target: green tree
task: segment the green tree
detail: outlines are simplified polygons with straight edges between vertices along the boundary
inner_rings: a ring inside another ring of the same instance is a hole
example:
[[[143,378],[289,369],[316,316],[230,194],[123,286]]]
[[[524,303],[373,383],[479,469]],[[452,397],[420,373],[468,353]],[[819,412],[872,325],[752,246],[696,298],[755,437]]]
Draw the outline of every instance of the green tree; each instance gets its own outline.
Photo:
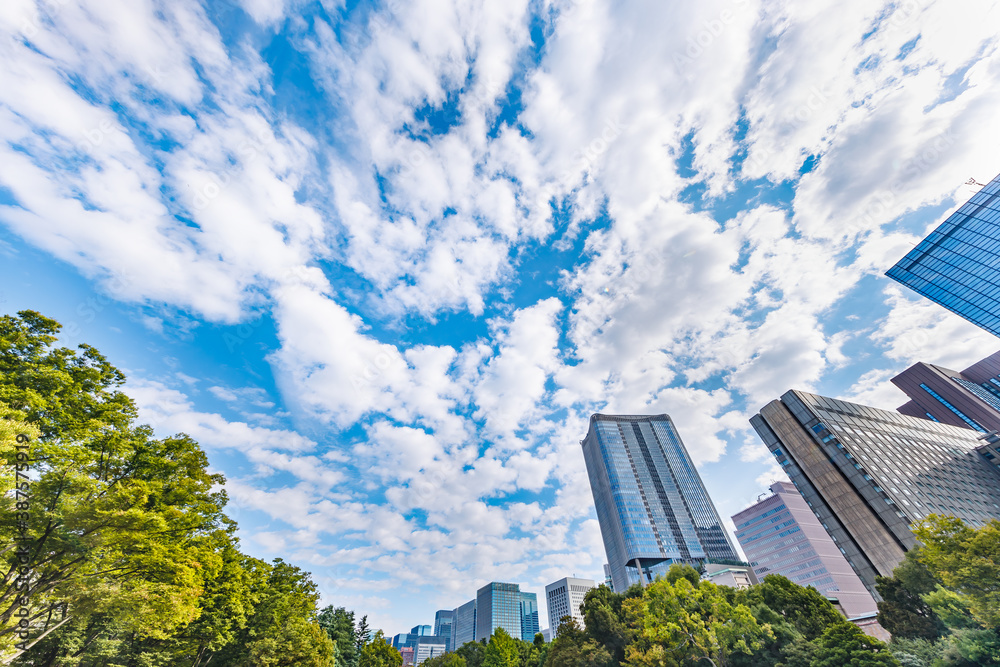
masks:
[[[369,626],[367,615],[363,615],[361,619],[357,624],[355,631],[355,639],[354,643],[357,654],[359,654],[364,645],[370,641],[371,637],[371,630]]]
[[[328,635],[336,644],[338,658],[338,667],[357,667],[360,650],[367,642],[367,638],[359,647],[358,642],[359,638],[355,626],[355,615],[353,611],[349,611],[342,607],[335,608],[331,605],[321,610],[318,616],[318,622]]]
[[[608,667],[617,664],[606,647],[590,637],[580,628],[572,617],[563,617],[558,629],[557,635],[548,649],[545,667]]]
[[[843,618],[833,605],[820,593],[814,588],[799,586],[786,577],[775,574],[769,574],[756,586],[734,592],[734,602],[753,608],[764,605],[790,624],[809,641],[818,637],[832,624],[840,622]]]
[[[878,621],[893,637],[934,640],[944,632],[944,626],[931,607],[917,594],[905,587],[899,579],[895,578],[876,577],[876,588],[883,599],[878,604]]]
[[[358,663],[359,667],[401,667],[403,659],[400,653],[386,641],[384,635],[380,629],[362,649],[360,653]]]
[[[635,639],[626,649],[627,664],[637,666],[681,665],[688,661],[704,660],[719,666],[729,664],[729,657],[735,653],[751,654],[761,648],[765,639],[773,636],[770,628],[759,624],[747,606],[728,602],[725,595],[716,584],[699,580],[696,586],[681,571],[672,584],[669,578],[656,580],[644,589],[641,597],[624,601],[623,608],[630,627],[635,630]]]
[[[617,665],[625,660],[625,648],[630,640],[630,631],[626,624],[622,607],[624,600],[642,597],[643,588],[637,585],[631,587],[621,595],[616,593],[603,584],[587,592],[583,605],[584,622],[587,635],[605,648]]]
[[[812,661],[810,667],[843,667],[849,665],[853,667],[899,667],[899,663],[884,643],[867,635],[856,626],[844,620],[828,628],[817,641],[817,655]]]
[[[485,643],[481,642],[471,641],[465,643],[454,652],[466,661],[468,667],[482,667],[485,650]]]
[[[941,644],[944,644],[939,664],[943,667],[994,667],[1000,664],[1000,636],[996,630],[978,629],[957,630]]]
[[[995,519],[979,529],[972,529],[957,518],[930,515],[913,531],[922,544],[919,559],[945,587],[967,598],[970,613],[985,628],[1000,628],[1000,522]]]
[[[217,533],[233,530],[222,510],[227,498],[218,489],[224,478],[207,473],[207,459],[199,447],[185,435],[156,441],[148,427],[134,425],[136,407],[119,389],[125,378],[96,349],[82,344],[77,351],[53,347],[60,324],[31,311],[22,311],[18,317],[0,316],[0,412],[30,425],[38,435],[29,445],[32,474],[30,510],[15,512],[8,506],[0,517],[0,534],[7,545],[22,537],[23,551],[9,549],[0,554],[5,576],[0,595],[0,650],[9,658],[23,653],[71,622],[89,629],[91,643],[103,634],[102,626],[135,636],[164,640],[200,616],[199,598],[207,583],[203,561],[211,560]],[[30,598],[30,640],[12,651],[17,613],[24,593]],[[19,591],[16,567],[30,574],[30,588]],[[3,466],[18,465],[5,447]],[[9,505],[18,501],[7,496],[1,502]]]
[[[934,642],[924,639],[909,639],[897,637],[893,637],[889,645],[890,650],[903,667],[931,667],[941,658],[945,642]]]
[[[420,665],[423,667],[467,667],[467,663],[465,659],[454,652],[449,652],[426,660]]]
[[[520,662],[517,642],[502,628],[497,628],[491,636],[485,648],[482,667],[519,667]]]
[[[948,629],[961,629],[974,628],[978,626],[975,619],[971,613],[968,598],[939,585],[935,590],[922,596],[923,600]]]

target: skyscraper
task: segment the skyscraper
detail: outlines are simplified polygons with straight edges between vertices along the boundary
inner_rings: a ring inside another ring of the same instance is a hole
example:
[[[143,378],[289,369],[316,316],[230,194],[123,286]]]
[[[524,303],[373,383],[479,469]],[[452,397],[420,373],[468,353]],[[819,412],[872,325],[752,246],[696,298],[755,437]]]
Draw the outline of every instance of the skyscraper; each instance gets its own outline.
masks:
[[[592,580],[567,577],[550,584],[545,588],[549,627],[552,638],[557,635],[558,627],[561,619],[566,616],[572,616],[582,629],[584,625],[583,618],[580,607],[587,592],[595,587],[596,583]]]
[[[812,586],[828,597],[836,597],[848,618],[855,618],[878,612],[876,603],[846,559],[793,484],[786,482],[777,482],[770,486],[772,495],[733,515],[737,538],[757,577],[762,578],[768,574],[782,574],[801,586]]]
[[[956,371],[920,361],[890,380],[912,400],[897,409],[900,413],[976,430],[981,433],[1000,430],[1000,352],[996,352],[961,371]]]
[[[887,275],[995,335],[1000,336],[1000,175],[998,175],[890,269]]]
[[[534,593],[522,592],[518,584],[498,582],[493,582],[477,590],[475,602],[475,640],[488,639],[497,628],[502,628],[512,637],[531,642],[538,631],[537,597]],[[456,612],[456,623],[459,616]],[[461,646],[459,642],[456,647]]]
[[[956,516],[975,526],[1000,516],[1000,479],[995,468],[976,449],[982,445],[977,431],[798,391],[790,391],[770,403],[751,419],[752,425],[774,455],[869,591],[876,595],[874,584],[876,575],[889,576],[915,542],[909,525],[932,513]],[[792,545],[795,535],[781,536],[781,545]]]
[[[624,591],[631,585],[664,573],[673,562],[699,563],[708,560],[738,560],[716,510],[669,416],[623,416],[595,414],[591,417],[588,435],[581,442],[615,591]]]
[[[451,643],[451,630],[454,614],[454,610],[438,610],[435,615],[434,634],[436,636],[447,638],[446,650],[452,650]]]
[[[451,630],[451,640],[450,644],[453,650],[458,648],[468,642],[475,641],[476,637],[476,627],[477,619],[476,598],[454,609]]]

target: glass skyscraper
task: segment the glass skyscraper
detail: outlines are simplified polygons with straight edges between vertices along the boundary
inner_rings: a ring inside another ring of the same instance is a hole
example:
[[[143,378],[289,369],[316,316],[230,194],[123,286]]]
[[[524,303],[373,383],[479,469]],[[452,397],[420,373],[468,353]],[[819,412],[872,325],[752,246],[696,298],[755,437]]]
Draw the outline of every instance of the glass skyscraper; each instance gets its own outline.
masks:
[[[916,540],[909,526],[930,514],[953,515],[976,527],[1000,516],[1000,477],[985,456],[981,434],[975,430],[798,391],[789,391],[760,410],[751,423],[869,591],[877,596],[874,586],[876,575],[889,577]],[[793,544],[797,536],[778,533],[769,538],[776,547]]]
[[[995,335],[1000,336],[1000,174],[955,212],[885,274]]]
[[[709,560],[732,561],[739,560],[712,502],[669,416],[623,416],[594,414],[591,418],[589,430],[582,446],[615,591],[624,591],[632,584],[646,581],[665,572],[673,562],[699,563]]]
[[[488,639],[497,628],[503,628],[511,637],[532,641],[539,628],[538,623],[537,598],[535,593],[521,592],[518,584],[498,582],[493,582],[478,590],[475,602],[475,640]],[[460,611],[456,610],[456,622]],[[462,644],[455,644],[456,648]]]
[[[1000,351],[959,372],[920,361],[890,380],[911,399],[897,409],[900,413],[976,430],[981,433],[1000,430]]]

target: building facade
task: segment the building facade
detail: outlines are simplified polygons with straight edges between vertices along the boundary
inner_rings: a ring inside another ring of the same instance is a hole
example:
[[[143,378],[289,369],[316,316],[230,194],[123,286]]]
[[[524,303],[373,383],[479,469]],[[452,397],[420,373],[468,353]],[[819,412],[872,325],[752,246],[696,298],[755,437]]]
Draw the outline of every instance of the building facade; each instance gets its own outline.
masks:
[[[718,585],[741,589],[748,588],[759,583],[752,568],[748,565],[721,564],[705,563],[702,579]]]
[[[451,651],[451,631],[454,614],[454,610],[438,610],[435,615],[434,635],[446,638],[446,651]]]
[[[594,414],[591,418],[589,430],[582,446],[615,591],[623,591],[635,583],[644,583],[667,570],[675,562],[699,564],[709,560],[735,561],[739,560],[705,487],[669,416],[623,416]]]
[[[492,582],[478,590],[475,601],[475,631],[474,640],[478,641],[489,638],[497,628],[502,628],[512,637],[531,642],[539,630],[538,623],[537,598],[536,593],[522,592],[518,584],[499,582]],[[454,644],[457,648],[461,643]],[[456,622],[458,616],[456,609]]]
[[[976,527],[1000,515],[1000,479],[995,468],[976,449],[983,444],[973,430],[794,390],[765,406],[750,422],[869,591],[878,599],[874,586],[876,575],[889,576],[915,542],[909,525],[932,513],[956,516]],[[794,534],[779,537],[781,546],[792,546]]]
[[[477,607],[477,600],[473,599],[457,608],[453,611],[450,646],[454,649],[460,648],[463,644],[476,640]]]
[[[886,275],[995,335],[1000,336],[1000,174],[949,216],[945,221],[888,271]]]
[[[580,609],[582,603],[587,592],[595,587],[597,583],[592,580],[567,577],[550,584],[545,588],[545,593],[547,605],[549,628],[553,637],[557,635],[560,621],[564,616],[570,616],[576,620],[580,628],[584,627],[583,615]]]
[[[970,428],[981,433],[1000,430],[1000,351],[961,371],[956,371],[923,362],[915,364],[890,380],[909,397],[909,401],[897,409],[901,413],[966,428]]]
[[[445,644],[441,643],[420,643],[415,647],[414,660],[414,665],[420,665],[427,659],[441,655],[447,651]]]
[[[829,598],[837,598],[847,618],[860,618],[877,612],[876,602],[794,485],[788,482],[778,482],[769,487],[772,495],[732,516],[736,529],[736,537],[757,577],[762,578],[768,574],[780,574],[802,586],[812,586]]]

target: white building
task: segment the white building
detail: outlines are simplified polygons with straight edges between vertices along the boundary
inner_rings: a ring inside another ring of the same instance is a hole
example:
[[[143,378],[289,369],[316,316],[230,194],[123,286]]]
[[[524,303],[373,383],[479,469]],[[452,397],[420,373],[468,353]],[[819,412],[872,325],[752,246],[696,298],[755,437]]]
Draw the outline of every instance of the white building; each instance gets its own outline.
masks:
[[[557,635],[560,619],[566,616],[572,616],[583,629],[584,623],[580,607],[587,592],[597,586],[593,580],[572,578],[564,578],[546,586],[545,591],[548,609],[549,629],[553,639]]]
[[[416,665],[419,665],[429,658],[433,658],[445,653],[446,649],[445,644],[417,644],[414,660]]]

